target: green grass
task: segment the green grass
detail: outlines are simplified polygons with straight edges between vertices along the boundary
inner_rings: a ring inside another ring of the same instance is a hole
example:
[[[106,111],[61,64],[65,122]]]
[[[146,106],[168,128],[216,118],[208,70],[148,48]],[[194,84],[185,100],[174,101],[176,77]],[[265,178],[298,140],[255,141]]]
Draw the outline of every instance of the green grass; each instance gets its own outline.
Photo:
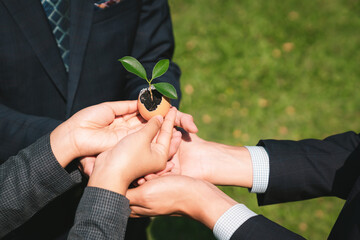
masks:
[[[360,15],[360,0],[302,1],[283,1],[185,0],[170,0],[176,43],[175,60],[181,68],[183,73],[181,78],[183,97],[180,109],[193,115],[199,128],[199,135],[205,139],[233,145],[255,145],[259,139],[266,138],[286,139],[323,138],[329,135],[350,130],[360,132],[360,79]],[[245,189],[227,187],[222,189],[238,201],[244,203],[252,210],[310,239],[326,239],[344,202],[334,198],[324,198],[292,203],[262,207],[257,206],[256,197]],[[148,230],[151,239],[213,239],[211,231],[188,218],[155,218]]]

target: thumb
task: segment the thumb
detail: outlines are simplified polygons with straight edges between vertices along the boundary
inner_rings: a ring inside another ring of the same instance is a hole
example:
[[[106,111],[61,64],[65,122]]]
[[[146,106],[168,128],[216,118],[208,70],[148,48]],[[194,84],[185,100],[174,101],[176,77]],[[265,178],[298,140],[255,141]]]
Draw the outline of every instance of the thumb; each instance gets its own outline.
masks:
[[[135,205],[140,205],[141,200],[140,202],[138,191],[139,193],[139,189],[141,186],[138,187],[130,189],[128,189],[126,193],[126,197],[129,201],[130,202],[130,206]],[[140,195],[141,197],[141,194]]]
[[[144,141],[150,142],[152,141],[159,131],[161,127],[163,122],[163,118],[160,116],[156,116],[152,118],[148,121],[148,123],[137,133],[141,135],[141,139],[146,140]]]

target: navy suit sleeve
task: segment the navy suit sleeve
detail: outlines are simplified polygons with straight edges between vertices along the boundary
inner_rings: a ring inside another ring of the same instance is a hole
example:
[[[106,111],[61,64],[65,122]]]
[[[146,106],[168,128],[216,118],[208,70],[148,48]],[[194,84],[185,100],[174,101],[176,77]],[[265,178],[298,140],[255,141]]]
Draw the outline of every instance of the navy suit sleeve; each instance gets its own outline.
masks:
[[[249,219],[236,230],[230,239],[231,240],[243,240],[241,239],[252,240],[264,239],[271,240],[293,240],[304,239],[304,238],[273,222],[266,218],[261,215],[256,216]]]
[[[328,137],[323,140],[309,139],[299,141],[273,140],[261,140],[258,145],[264,146],[269,155],[270,163],[270,172],[268,190],[262,194],[258,194],[258,199],[259,205],[301,200],[325,196],[335,196],[346,199],[356,180],[359,175],[360,163],[360,149],[359,145],[360,141],[360,136],[352,131]]]
[[[153,67],[155,66],[156,62],[162,59],[172,59],[174,48],[174,39],[170,14],[170,12],[167,0],[143,0],[140,18],[134,44],[132,50],[132,55],[140,61],[144,66],[147,72],[148,78],[151,77]],[[168,71],[155,82],[169,82],[176,88],[179,98],[171,102],[174,106],[179,107],[179,103],[181,95],[179,78],[181,74],[178,66],[174,62],[170,61],[170,66]],[[137,99],[140,89],[148,86],[145,80],[135,76],[132,74],[128,74],[128,79],[126,88],[130,99]]]
[[[49,118],[30,115],[24,114],[16,111],[0,103],[0,163],[4,162],[7,159],[11,156],[16,155],[18,151],[28,146],[33,143],[38,139],[45,134],[50,132],[62,122],[60,121]]]

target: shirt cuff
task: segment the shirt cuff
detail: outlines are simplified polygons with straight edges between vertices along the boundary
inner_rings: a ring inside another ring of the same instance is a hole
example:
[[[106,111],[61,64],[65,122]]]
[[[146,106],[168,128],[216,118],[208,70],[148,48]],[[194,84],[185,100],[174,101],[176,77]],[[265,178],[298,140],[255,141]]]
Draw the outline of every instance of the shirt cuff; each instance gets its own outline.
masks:
[[[253,172],[253,183],[252,188],[250,191],[253,193],[263,193],[267,190],[269,179],[269,157],[266,151],[263,147],[259,146],[245,146],[248,150],[250,153],[251,158],[252,162]]]
[[[217,221],[213,229],[213,233],[217,240],[229,240],[236,230],[245,222],[250,218],[256,216],[257,214],[253,212],[249,209],[243,204],[237,204],[232,207],[225,212]]]

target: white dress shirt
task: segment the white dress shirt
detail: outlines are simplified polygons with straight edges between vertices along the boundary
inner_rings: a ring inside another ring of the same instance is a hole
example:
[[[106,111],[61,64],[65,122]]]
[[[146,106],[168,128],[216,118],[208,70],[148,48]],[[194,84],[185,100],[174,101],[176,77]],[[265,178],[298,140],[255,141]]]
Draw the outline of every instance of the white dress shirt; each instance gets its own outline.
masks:
[[[257,214],[252,211],[242,204],[237,204],[232,207],[225,212],[217,221],[214,227],[213,232],[215,237],[219,240],[229,240],[236,230],[245,222],[250,218],[257,215]],[[270,170],[269,167],[269,157],[266,151],[263,147],[253,146],[246,146],[246,147],[250,153],[253,169],[253,183],[251,191],[253,193],[264,193],[268,187],[269,175]]]

